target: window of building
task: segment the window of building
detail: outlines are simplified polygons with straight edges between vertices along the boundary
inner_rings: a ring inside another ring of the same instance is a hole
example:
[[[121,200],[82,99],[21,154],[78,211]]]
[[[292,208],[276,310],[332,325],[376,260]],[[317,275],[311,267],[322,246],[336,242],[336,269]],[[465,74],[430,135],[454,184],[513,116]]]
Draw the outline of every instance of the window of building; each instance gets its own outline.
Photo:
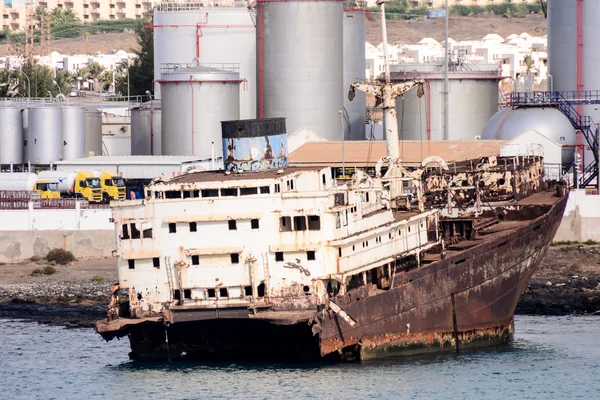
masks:
[[[173,191],[165,191],[165,198],[168,199],[179,199],[183,196],[182,195],[181,191],[175,191],[171,190]]]
[[[191,289],[184,289],[184,298],[187,299],[191,299]]]
[[[169,233],[176,233],[177,229],[176,228],[176,223],[169,223]]]
[[[219,192],[218,189],[204,189],[202,190],[201,191],[201,197],[217,197],[219,196]]]
[[[215,298],[216,296],[216,290],[214,289],[209,289],[211,288],[207,289],[207,297],[210,298]]]
[[[234,264],[239,264],[239,254],[237,253],[231,253],[230,255],[231,263]]]
[[[199,255],[192,255],[191,258],[192,261],[192,265],[199,265]]]
[[[258,194],[258,189],[257,187],[253,187],[251,188],[240,188],[240,194],[241,196],[248,195],[254,195]]]
[[[152,238],[152,228],[147,228],[142,230],[142,237],[145,238]],[[141,227],[143,228],[143,226]]]
[[[226,288],[219,288],[219,298],[228,297],[228,289]]]
[[[132,239],[139,239],[141,235],[140,236],[140,232],[137,227],[135,223],[132,223],[131,226],[131,235]]]
[[[280,193],[281,189],[280,188],[280,184],[275,184],[274,187],[274,192],[276,193]]]
[[[281,217],[280,220],[280,231],[284,232],[288,231],[292,231],[292,226],[291,217]]]
[[[153,259],[153,264],[154,268],[160,268],[160,259],[161,258],[155,257]]]
[[[260,188],[260,193],[263,194],[270,194],[270,187],[268,186],[263,186],[261,187]]]
[[[228,223],[229,230],[237,230],[237,225],[236,220],[229,220]]]
[[[135,269],[135,260],[131,259],[128,260],[128,265],[129,269]]]
[[[128,224],[123,224],[122,227],[122,234],[121,239],[128,239],[130,238],[128,228]]]
[[[197,232],[197,223],[195,222],[190,222],[189,224],[189,228],[190,232]]]
[[[284,261],[284,257],[283,252],[276,252],[275,255],[275,261],[280,262]]]
[[[311,230],[320,230],[320,216],[310,215],[308,217],[308,229]]]
[[[259,229],[259,220],[257,219],[251,219],[251,229]]]
[[[316,258],[315,251],[308,251],[307,254],[307,260],[315,260]]]
[[[219,190],[222,197],[228,197],[237,196],[238,194],[238,192],[237,188],[224,188]]]
[[[307,229],[306,222],[306,218],[303,216],[295,216],[294,219],[294,230],[299,231],[303,231]]]

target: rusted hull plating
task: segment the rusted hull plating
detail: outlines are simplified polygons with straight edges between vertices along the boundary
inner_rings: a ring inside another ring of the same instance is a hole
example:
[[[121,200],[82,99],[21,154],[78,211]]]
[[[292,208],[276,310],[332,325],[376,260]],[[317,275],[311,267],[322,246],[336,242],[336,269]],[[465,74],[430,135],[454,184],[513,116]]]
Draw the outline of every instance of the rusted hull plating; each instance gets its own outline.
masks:
[[[523,224],[506,235],[500,235],[457,255],[408,272],[388,291],[369,296],[367,286],[333,299],[356,323],[352,326],[343,318],[331,311],[320,311],[307,323],[305,318],[291,325],[242,317],[234,312],[230,317],[182,322],[169,325],[160,320],[130,325],[116,331],[99,332],[106,338],[128,335],[132,346],[131,358],[143,360],[151,359],[208,358],[292,359],[301,360],[325,358],[348,360],[365,359],[437,351],[452,351],[479,346],[495,345],[503,341],[512,330],[513,314],[520,296],[545,253],[559,226],[567,199],[566,195],[554,204],[545,214]]]

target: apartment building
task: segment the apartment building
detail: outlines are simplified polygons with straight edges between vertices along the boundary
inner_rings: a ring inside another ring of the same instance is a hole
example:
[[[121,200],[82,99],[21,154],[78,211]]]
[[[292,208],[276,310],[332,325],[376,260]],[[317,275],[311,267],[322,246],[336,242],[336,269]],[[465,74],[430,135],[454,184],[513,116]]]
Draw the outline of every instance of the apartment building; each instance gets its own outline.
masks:
[[[50,10],[57,8],[61,8],[67,10],[73,10],[78,17],[84,22],[90,22],[100,20],[113,20],[142,18],[147,13],[151,11],[154,3],[158,2],[158,0],[33,0],[29,1],[36,6],[44,7]],[[2,30],[7,28],[14,32],[23,30],[25,26],[26,12],[24,0],[13,0],[12,7],[7,7],[4,3],[0,4],[0,18]]]
[[[459,5],[472,6],[476,5],[481,6],[496,4],[500,4],[505,2],[505,0],[448,0],[449,6]],[[440,8],[445,6],[445,0],[409,0],[409,5],[416,7],[421,6],[425,6],[433,8]],[[539,3],[539,0],[514,0],[513,2],[514,4],[525,3]]]

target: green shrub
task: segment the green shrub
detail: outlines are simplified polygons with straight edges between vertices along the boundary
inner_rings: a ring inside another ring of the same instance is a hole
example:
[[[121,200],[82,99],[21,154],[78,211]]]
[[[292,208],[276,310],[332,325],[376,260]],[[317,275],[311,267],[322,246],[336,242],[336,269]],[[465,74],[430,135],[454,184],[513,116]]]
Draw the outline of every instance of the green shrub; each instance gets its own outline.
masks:
[[[91,279],[92,282],[100,282],[104,281],[104,277],[102,276],[95,275],[97,276],[93,276]]]
[[[43,267],[39,267],[32,271],[31,276],[51,275],[55,274],[56,273],[56,269],[54,267],[50,266],[47,266]]]
[[[69,251],[58,248],[53,249],[47,254],[46,259],[50,262],[54,261],[57,265],[58,264],[64,265],[70,262],[75,261],[75,258],[71,252]]]

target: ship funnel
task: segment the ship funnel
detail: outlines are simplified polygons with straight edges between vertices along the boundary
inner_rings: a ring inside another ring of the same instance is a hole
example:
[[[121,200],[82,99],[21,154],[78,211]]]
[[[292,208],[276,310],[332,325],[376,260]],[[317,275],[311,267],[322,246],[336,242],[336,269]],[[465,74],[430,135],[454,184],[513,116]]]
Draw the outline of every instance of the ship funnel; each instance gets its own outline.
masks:
[[[222,121],[222,135],[224,170],[232,172],[259,171],[273,169],[278,170],[288,166],[288,154],[285,118],[271,118],[269,119],[257,119],[226,121]]]

